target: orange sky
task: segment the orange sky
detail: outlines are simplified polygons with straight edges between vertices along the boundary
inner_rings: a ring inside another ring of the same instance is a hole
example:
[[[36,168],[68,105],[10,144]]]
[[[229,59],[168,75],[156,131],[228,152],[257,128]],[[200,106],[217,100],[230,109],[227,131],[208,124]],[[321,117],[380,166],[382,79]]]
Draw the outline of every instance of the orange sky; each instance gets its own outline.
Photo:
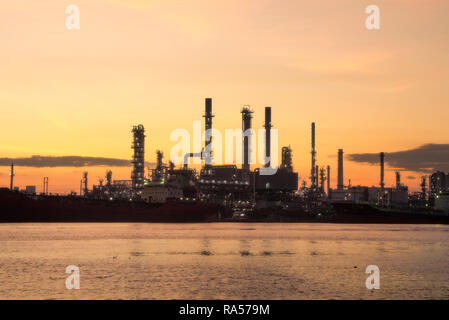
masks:
[[[302,179],[308,179],[310,156],[310,122],[317,122],[318,164],[333,167],[332,185],[336,180],[336,151],[342,147],[346,153],[391,152],[413,148],[426,143],[448,143],[449,61],[449,2],[445,0],[402,0],[242,1],[238,0],[218,1],[60,0],[32,1],[16,0],[0,2],[0,106],[2,115],[0,157],[18,157],[36,155],[71,155],[131,158],[131,125],[143,123],[148,135],[147,160],[154,161],[157,147],[167,154],[174,143],[169,141],[169,133],[176,128],[191,129],[193,120],[201,120],[205,97],[213,97],[214,127],[221,130],[240,126],[240,107],[247,103],[255,110],[254,127],[262,126],[264,105],[273,106],[273,126],[279,129],[280,145],[290,144],[293,150],[294,164]],[[37,185],[40,192],[42,176],[49,176],[50,192],[78,191],[82,168],[41,169],[18,167],[16,171],[16,186]],[[378,184],[379,168],[345,161],[345,180],[351,178],[353,184]],[[376,3],[381,9],[381,30],[370,31],[365,28],[365,7]],[[65,26],[65,8],[70,4],[79,5],[81,12],[81,29],[69,31]],[[0,166],[0,187],[9,185],[9,168]],[[129,179],[130,168],[113,168],[115,179]],[[88,168],[92,183],[105,173],[106,168]],[[386,172],[387,185],[394,183],[394,172]],[[404,181],[416,190],[419,180]],[[403,173],[417,177],[419,173]]]

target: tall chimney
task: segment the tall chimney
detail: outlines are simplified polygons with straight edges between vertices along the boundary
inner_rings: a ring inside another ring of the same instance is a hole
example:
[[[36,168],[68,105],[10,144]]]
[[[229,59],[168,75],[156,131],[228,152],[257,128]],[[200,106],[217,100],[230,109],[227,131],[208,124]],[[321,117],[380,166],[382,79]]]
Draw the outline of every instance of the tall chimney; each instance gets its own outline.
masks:
[[[319,185],[319,168],[317,164],[315,167],[315,182],[314,184],[318,189]]]
[[[401,184],[401,180],[400,182],[401,178],[400,173],[399,171],[396,171],[396,188],[399,189]]]
[[[330,167],[328,164],[327,169],[327,194],[329,197],[330,193]]]
[[[380,186],[383,191],[385,185],[384,182],[384,152],[381,152],[380,155],[380,168],[381,172],[380,179]]]
[[[265,167],[270,167],[271,159],[271,126],[272,128],[271,119],[271,107],[267,106],[266,108],[265,106],[265,126],[264,124],[265,132],[265,155],[267,159],[266,160]]]
[[[311,156],[311,186],[312,188],[316,187],[316,180],[319,178],[315,174],[316,153],[315,146],[315,124],[316,123],[312,122],[311,129],[311,143],[312,147]]]
[[[249,171],[250,167],[250,146],[251,134],[249,130],[247,133],[247,130],[251,129],[251,125],[252,113],[253,113],[249,108],[249,106],[244,106],[241,111],[242,115],[242,119],[243,141],[243,164],[242,168],[245,170]]]
[[[343,177],[343,149],[339,149],[338,152],[338,174],[337,189],[341,190],[342,189],[344,188]]]
[[[205,101],[205,113],[203,117],[205,118],[205,146],[204,150],[205,156],[205,162],[206,166],[210,166],[212,163],[212,118],[214,117],[212,113],[212,98],[206,98]]]
[[[14,167],[13,163],[11,163],[10,176],[10,190],[13,191],[14,183]]]
[[[49,194],[48,189],[48,177],[46,177],[46,194],[48,195]]]

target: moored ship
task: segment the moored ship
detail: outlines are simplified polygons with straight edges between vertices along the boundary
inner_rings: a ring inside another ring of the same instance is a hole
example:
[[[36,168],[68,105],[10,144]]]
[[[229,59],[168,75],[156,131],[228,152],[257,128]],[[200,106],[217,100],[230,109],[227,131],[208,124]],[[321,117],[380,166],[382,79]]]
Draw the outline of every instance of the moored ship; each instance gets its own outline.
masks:
[[[137,201],[84,199],[79,197],[65,196],[29,196],[16,192],[12,192],[6,189],[0,189],[0,222],[196,222],[217,221],[220,209],[219,205],[198,201],[168,201],[162,204],[153,204]]]

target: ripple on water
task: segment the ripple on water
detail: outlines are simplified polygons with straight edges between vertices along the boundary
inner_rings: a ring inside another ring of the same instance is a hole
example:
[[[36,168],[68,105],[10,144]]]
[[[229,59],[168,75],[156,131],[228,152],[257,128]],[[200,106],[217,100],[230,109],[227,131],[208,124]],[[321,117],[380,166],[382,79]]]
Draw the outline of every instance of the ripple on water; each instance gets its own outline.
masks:
[[[144,256],[145,255],[144,252],[140,252],[134,251],[136,252],[130,252],[130,255],[133,256]]]

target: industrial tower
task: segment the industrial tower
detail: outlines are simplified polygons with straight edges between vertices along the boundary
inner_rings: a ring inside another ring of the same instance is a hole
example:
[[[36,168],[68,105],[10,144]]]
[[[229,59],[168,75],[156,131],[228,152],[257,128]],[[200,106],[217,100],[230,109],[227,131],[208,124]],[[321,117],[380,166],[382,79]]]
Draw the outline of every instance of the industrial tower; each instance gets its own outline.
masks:
[[[133,140],[132,149],[134,150],[133,161],[132,159],[133,170],[131,175],[132,185],[133,192],[140,193],[143,188],[144,184],[144,157],[145,131],[143,125],[139,124],[139,125],[133,127],[132,131],[133,135]]]
[[[265,122],[264,126],[265,130],[265,156],[266,158],[265,163],[265,167],[268,168],[271,166],[271,130],[272,126],[271,119],[271,107],[267,106],[266,108],[265,106]]]
[[[15,165],[11,164],[10,179],[10,190],[13,191],[14,183],[14,166]]]
[[[249,171],[250,167],[250,146],[252,137],[251,130],[251,125],[252,115],[253,111],[250,110],[249,106],[244,106],[241,111],[242,117],[243,144],[243,162],[242,160],[243,165],[242,168],[247,171]]]
[[[212,163],[212,119],[214,116],[212,113],[212,98],[206,98],[205,101],[205,113],[203,116],[205,119],[205,144],[204,153],[205,165],[209,167]]]
[[[316,123],[312,122],[311,129],[311,144],[312,148],[311,153],[311,188],[314,189],[317,185],[317,178],[318,180],[316,169],[316,158],[315,139],[315,124]]]

